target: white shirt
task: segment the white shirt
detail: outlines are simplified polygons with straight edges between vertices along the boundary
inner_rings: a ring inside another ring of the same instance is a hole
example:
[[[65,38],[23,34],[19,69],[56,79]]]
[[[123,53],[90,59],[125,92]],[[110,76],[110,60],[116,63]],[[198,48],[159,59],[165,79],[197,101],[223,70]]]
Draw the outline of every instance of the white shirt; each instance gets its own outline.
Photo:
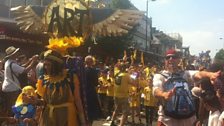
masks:
[[[193,116],[189,118],[185,119],[176,119],[169,117],[164,114],[164,111],[162,105],[159,106],[158,115],[158,121],[162,122],[163,123],[167,126],[192,126],[193,124],[196,120],[196,116]],[[155,90],[159,88],[161,90],[163,90],[163,85],[167,80],[168,79],[163,76],[164,75],[159,74],[155,74],[153,78],[153,95],[155,91]],[[193,75],[199,71],[193,71],[189,70],[191,71],[185,71],[183,75],[183,78],[189,82],[193,82]],[[162,70],[162,74],[172,74],[170,73],[169,72],[164,70],[163,72]]]
[[[21,66],[20,66],[14,61],[10,59],[8,59],[5,63],[5,70],[4,77],[5,77],[3,82],[2,89],[3,92],[10,92],[17,91],[21,89],[19,82],[17,78],[14,74],[11,73],[10,64],[11,64],[12,71],[18,76],[21,73],[25,70],[25,68]],[[14,78],[14,80],[12,79]],[[13,78],[12,77],[13,75]]]
[[[216,110],[218,111],[216,111],[212,113],[212,111],[209,112],[208,125],[209,126],[221,126],[221,122],[219,120],[220,115],[220,111]]]
[[[219,117],[220,126],[223,124],[224,124],[224,110]]]

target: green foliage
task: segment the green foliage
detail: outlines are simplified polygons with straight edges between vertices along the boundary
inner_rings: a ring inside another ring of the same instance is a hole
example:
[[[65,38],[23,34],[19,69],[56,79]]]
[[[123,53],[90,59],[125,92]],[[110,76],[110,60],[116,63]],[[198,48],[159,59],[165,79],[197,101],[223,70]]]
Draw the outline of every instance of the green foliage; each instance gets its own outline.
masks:
[[[215,56],[215,60],[224,61],[224,49],[220,49],[219,52],[217,52]]]
[[[128,0],[112,0],[111,5],[110,4],[111,8],[120,9],[130,9],[128,8],[132,7],[132,5],[130,1]]]

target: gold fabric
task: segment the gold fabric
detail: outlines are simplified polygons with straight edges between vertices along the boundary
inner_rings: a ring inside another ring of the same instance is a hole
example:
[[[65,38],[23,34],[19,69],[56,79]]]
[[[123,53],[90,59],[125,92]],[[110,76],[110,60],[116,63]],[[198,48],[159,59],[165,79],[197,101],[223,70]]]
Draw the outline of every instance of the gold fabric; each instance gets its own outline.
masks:
[[[43,98],[46,103],[46,106],[42,114],[39,125],[42,126],[78,126],[77,116],[77,112],[75,108],[75,102],[74,97],[71,91],[71,89],[69,83],[61,84],[64,86],[57,87],[56,84],[67,82],[68,81],[62,81],[66,79],[67,79],[67,71],[65,70],[62,75],[57,76],[53,77],[49,76],[44,76],[44,80],[47,81],[49,81],[52,86],[47,85],[49,86],[43,84],[43,80],[38,80],[37,87],[37,93]]]

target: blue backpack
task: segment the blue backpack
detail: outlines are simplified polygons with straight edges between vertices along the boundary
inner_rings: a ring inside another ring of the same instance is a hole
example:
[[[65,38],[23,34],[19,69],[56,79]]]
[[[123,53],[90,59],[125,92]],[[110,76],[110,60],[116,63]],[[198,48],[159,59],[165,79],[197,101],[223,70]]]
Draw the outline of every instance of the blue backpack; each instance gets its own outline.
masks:
[[[175,91],[174,95],[168,100],[164,100],[163,102],[164,112],[167,116],[177,119],[183,119],[188,118],[194,115],[196,111],[195,106],[195,104],[190,90],[189,85],[185,79],[180,74],[168,76],[163,74],[160,75],[165,76],[163,77],[167,78],[167,80],[163,86],[164,91],[169,91],[173,89],[174,88],[176,88]]]

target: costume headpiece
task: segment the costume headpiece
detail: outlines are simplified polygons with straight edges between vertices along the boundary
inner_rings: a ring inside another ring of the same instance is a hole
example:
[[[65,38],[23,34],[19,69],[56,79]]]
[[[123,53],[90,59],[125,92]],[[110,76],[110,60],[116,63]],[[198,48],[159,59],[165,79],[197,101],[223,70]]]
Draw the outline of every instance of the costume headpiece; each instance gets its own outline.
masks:
[[[55,61],[61,64],[63,63],[63,59],[60,53],[57,52],[52,50],[49,50],[45,52],[44,55],[44,59],[46,60],[50,60]]]
[[[81,37],[77,37],[73,36],[75,37],[69,37],[57,38],[53,38],[49,39],[49,45],[47,45],[47,48],[51,50],[53,50],[59,53],[63,56],[67,54],[67,50],[68,48],[72,48],[79,47],[82,43],[83,45],[83,38]]]
[[[24,102],[23,101],[23,97],[22,99],[23,94],[25,94],[31,96],[37,97],[36,92],[35,94],[35,89],[31,86],[25,86],[22,90],[22,91],[17,98],[15,105],[15,106],[19,106],[23,104]]]

